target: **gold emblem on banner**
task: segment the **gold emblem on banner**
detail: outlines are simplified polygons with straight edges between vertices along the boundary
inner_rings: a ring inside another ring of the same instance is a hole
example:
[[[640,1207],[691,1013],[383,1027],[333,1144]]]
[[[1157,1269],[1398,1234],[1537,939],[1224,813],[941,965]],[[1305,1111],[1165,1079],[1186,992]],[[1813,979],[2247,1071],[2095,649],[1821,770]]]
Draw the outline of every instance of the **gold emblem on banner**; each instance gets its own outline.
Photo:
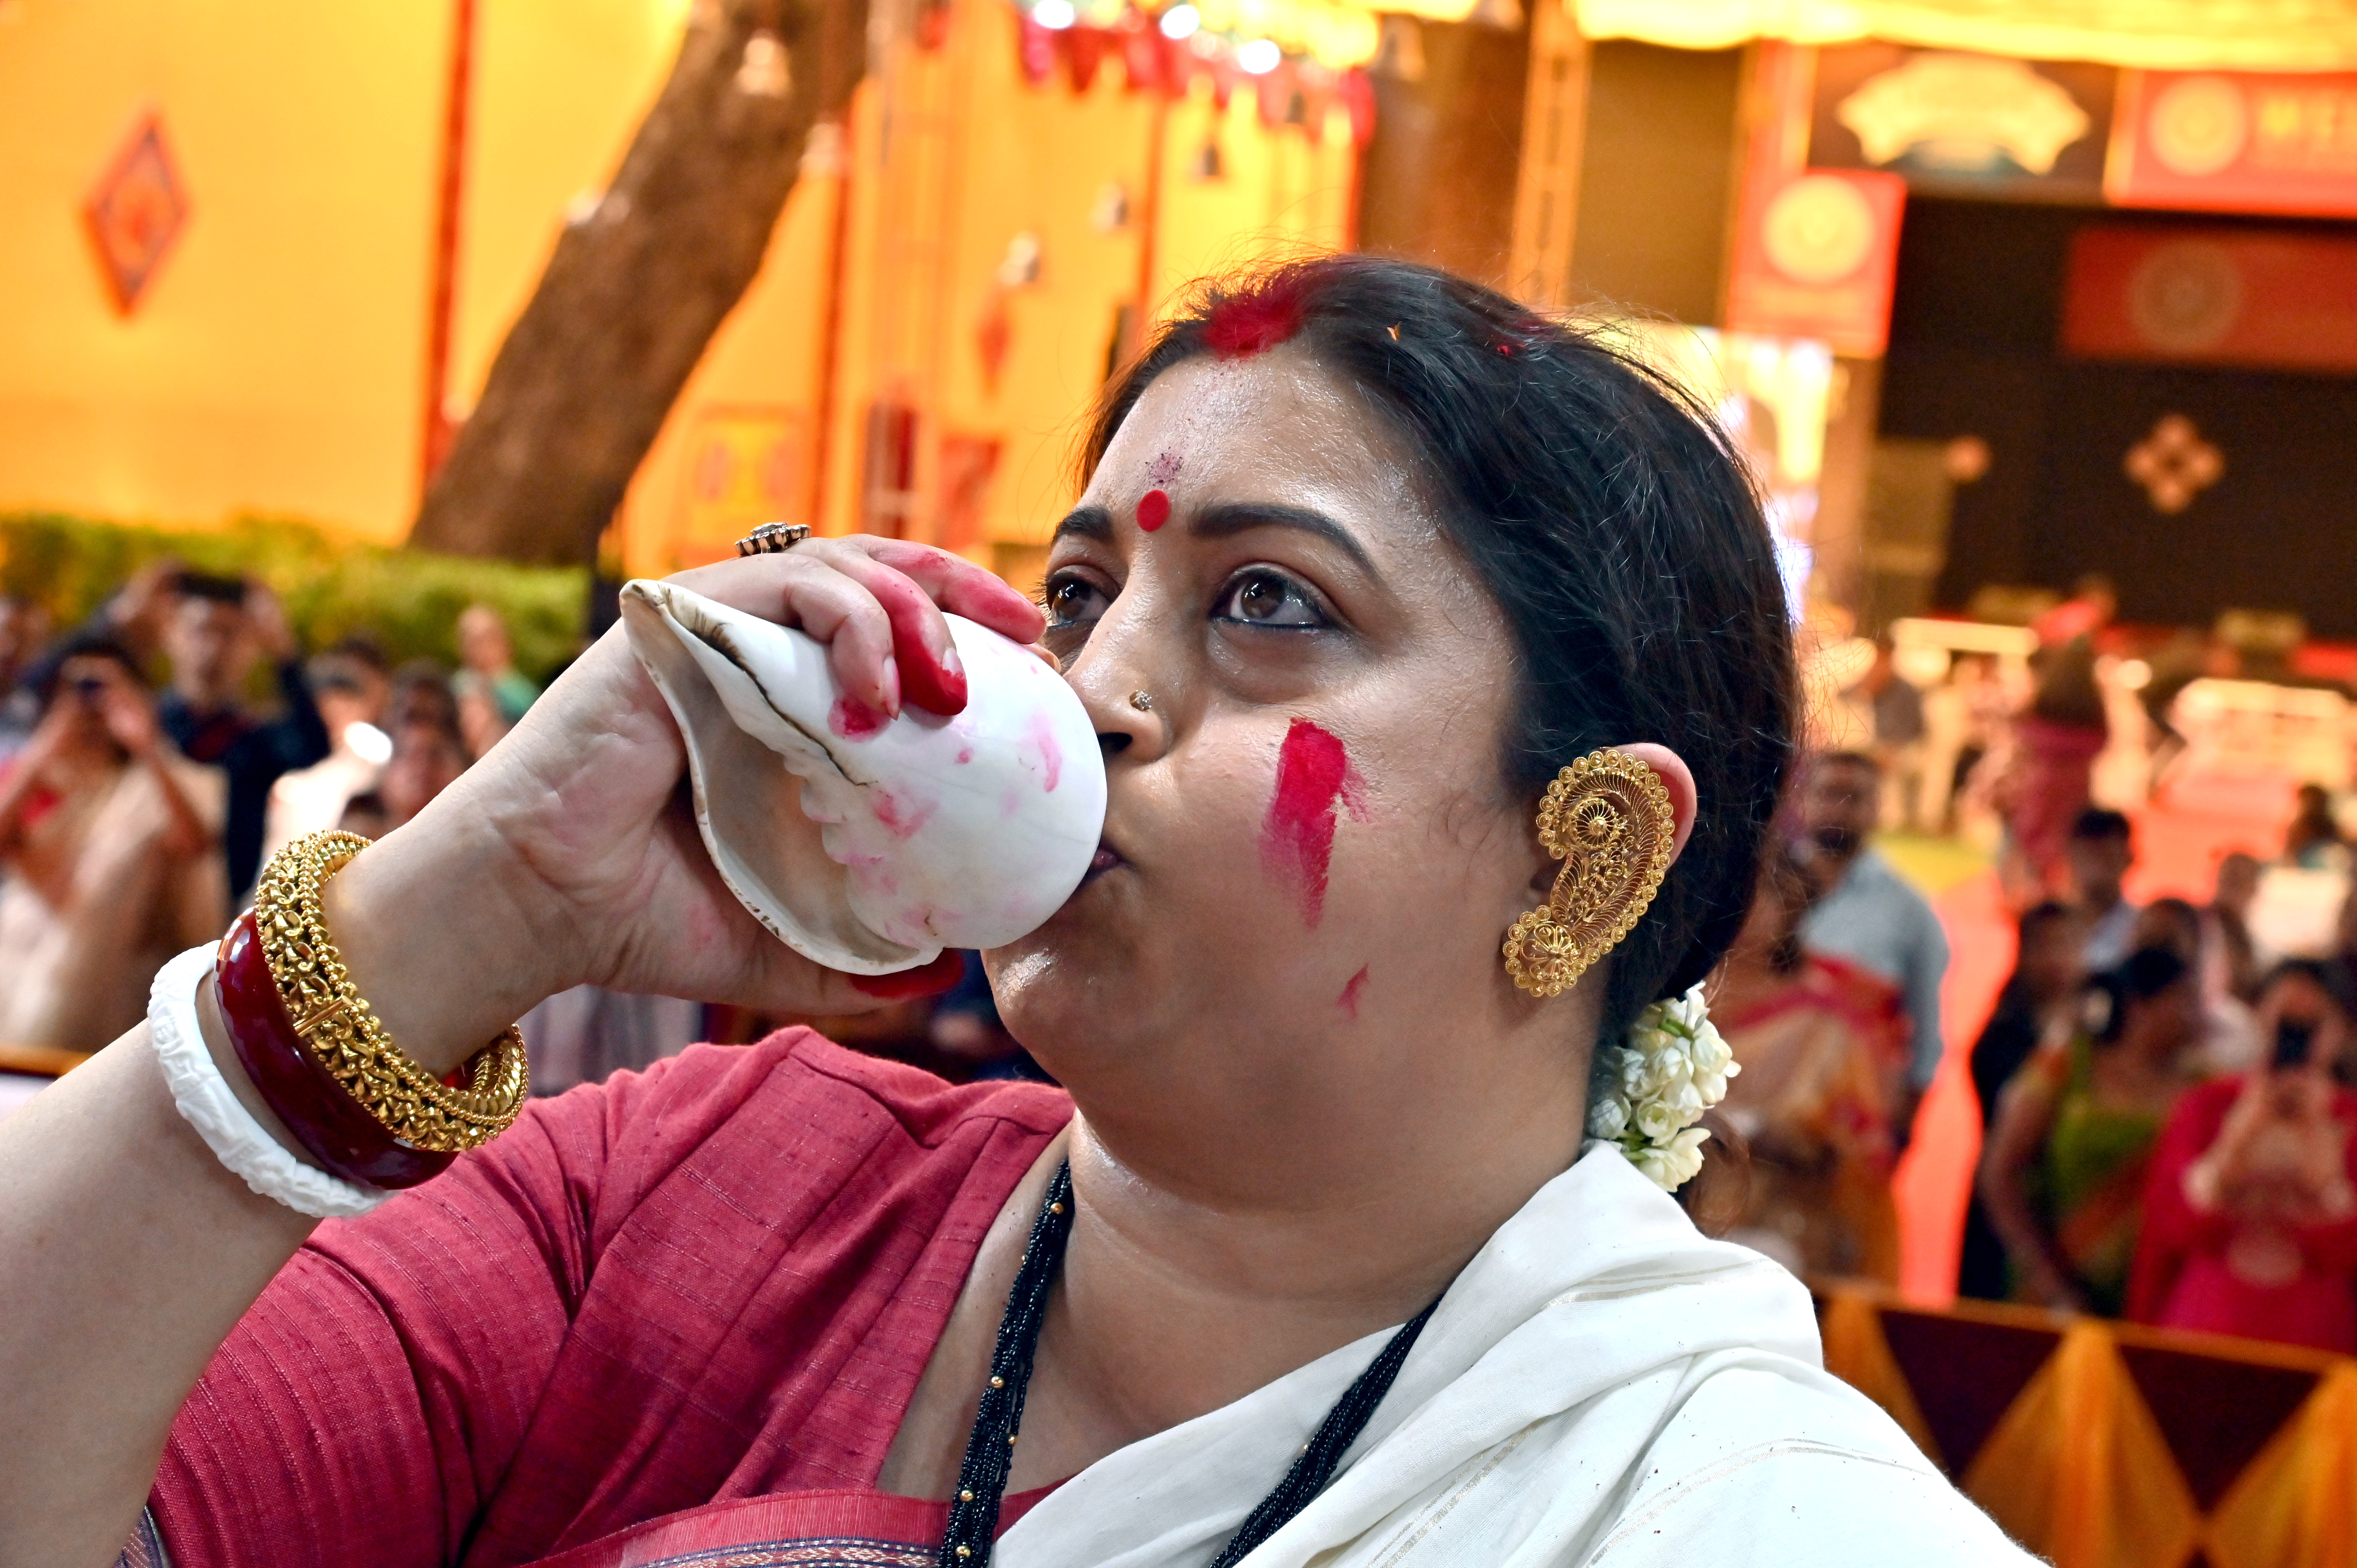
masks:
[[[2155,156],[2165,169],[2182,177],[2215,175],[2233,164],[2249,140],[2250,116],[2242,88],[2224,77],[2206,75],[2188,78],[2171,84],[2154,101],[2146,126]]]
[[[1779,272],[1798,283],[1823,285],[1837,283],[1855,274],[1872,253],[1877,235],[1875,214],[1863,195],[1849,182],[1830,175],[1809,175],[1790,182],[1771,199],[1761,223],[1761,242],[1767,258]]]

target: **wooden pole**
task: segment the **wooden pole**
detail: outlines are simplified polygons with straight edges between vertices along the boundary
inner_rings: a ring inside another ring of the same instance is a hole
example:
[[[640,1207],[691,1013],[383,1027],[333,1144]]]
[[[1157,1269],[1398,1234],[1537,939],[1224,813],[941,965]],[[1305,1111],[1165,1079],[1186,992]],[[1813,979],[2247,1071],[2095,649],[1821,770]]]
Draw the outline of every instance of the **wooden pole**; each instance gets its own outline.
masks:
[[[860,5],[860,0],[697,0],[674,69],[596,209],[565,229],[534,294],[495,358],[482,397],[428,487],[409,541],[420,548],[531,562],[589,564],[640,464],[711,338],[758,274],[812,127],[822,113],[841,111],[864,61],[827,58],[825,9]]]
[[[447,453],[454,427],[446,412],[454,325],[478,0],[455,0],[449,48],[434,249],[430,276],[429,313],[421,442],[421,489],[429,485]]]

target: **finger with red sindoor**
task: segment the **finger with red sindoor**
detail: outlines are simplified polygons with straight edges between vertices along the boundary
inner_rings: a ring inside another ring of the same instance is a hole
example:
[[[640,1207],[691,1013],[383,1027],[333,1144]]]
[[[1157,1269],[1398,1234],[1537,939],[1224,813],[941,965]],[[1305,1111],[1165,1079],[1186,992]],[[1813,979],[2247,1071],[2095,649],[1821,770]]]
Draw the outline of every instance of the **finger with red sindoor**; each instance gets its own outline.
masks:
[[[861,540],[870,569],[863,571],[855,556],[843,568],[874,594],[891,624],[895,654],[907,700],[928,711],[948,716],[963,711],[968,696],[965,677],[942,612],[955,613],[1022,643],[1036,639],[1044,622],[1038,607],[991,573],[946,551],[902,541]]]
[[[784,585],[784,618],[826,646],[829,664],[847,699],[895,717],[900,707],[900,683],[894,657],[892,626],[874,593],[862,582],[841,569],[846,560],[860,568],[868,564],[855,553],[846,552],[843,560],[800,562]]]

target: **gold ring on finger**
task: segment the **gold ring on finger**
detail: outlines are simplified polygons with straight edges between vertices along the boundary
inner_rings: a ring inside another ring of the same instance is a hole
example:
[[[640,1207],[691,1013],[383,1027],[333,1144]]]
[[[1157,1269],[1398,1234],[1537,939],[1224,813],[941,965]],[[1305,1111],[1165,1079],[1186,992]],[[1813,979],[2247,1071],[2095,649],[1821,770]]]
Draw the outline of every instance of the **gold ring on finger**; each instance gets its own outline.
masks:
[[[812,526],[772,521],[758,526],[748,535],[737,540],[735,546],[737,555],[741,557],[786,552],[810,536]]]

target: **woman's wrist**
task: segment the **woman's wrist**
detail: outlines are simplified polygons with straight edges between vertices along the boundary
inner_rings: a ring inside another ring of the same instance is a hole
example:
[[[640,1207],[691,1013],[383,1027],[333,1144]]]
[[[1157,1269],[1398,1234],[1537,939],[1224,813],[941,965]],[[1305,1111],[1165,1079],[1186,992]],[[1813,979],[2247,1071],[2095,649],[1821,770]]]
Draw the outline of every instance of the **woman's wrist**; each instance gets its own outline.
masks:
[[[463,810],[431,813],[371,845],[327,881],[321,893],[325,922],[358,992],[404,1053],[439,1075],[468,1059],[534,1005],[568,983],[551,977],[551,936],[522,895],[536,884],[501,836],[479,817]]]

